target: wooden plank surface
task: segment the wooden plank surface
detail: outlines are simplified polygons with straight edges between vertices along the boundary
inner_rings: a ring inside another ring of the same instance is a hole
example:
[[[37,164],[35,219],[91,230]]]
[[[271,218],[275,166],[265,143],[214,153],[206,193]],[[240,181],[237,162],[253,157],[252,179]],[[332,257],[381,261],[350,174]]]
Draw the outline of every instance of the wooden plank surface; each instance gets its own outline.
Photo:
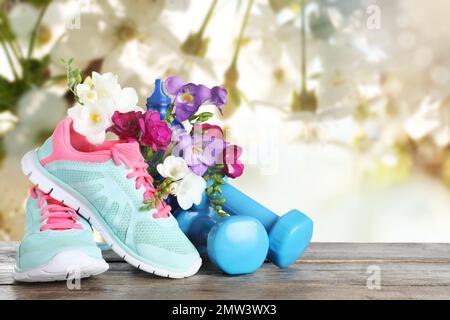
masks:
[[[81,279],[81,290],[69,290],[65,282],[30,284],[15,283],[11,276],[14,263],[16,243],[0,243],[0,299],[222,299],[406,299],[450,299],[450,244],[373,244],[339,243],[313,243],[303,258],[293,266],[282,270],[270,263],[266,263],[254,274],[239,276],[227,276],[218,271],[209,263],[204,264],[198,274],[190,278],[180,280],[166,279],[150,275],[138,270],[124,262],[112,252],[106,252],[105,257],[110,265],[110,270],[102,275],[88,279]],[[380,289],[367,289],[368,266],[374,266],[380,270]]]

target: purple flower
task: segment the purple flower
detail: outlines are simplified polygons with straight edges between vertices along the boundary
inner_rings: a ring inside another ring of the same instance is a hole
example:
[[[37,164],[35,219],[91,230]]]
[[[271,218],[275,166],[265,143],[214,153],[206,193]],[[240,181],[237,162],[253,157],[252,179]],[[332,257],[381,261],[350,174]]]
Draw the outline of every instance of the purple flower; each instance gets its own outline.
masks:
[[[176,125],[171,128],[172,130],[172,140],[173,144],[177,144],[187,133],[187,131],[180,125]]]
[[[186,120],[196,112],[200,107],[200,106],[209,101],[218,107],[222,113],[221,106],[226,103],[226,98],[227,91],[223,88],[217,86],[212,89],[200,84],[198,85],[191,83],[186,84],[185,82],[178,77],[173,76],[165,79],[165,85],[168,92],[175,96],[174,102],[176,119],[181,122]]]
[[[147,111],[144,116],[144,117],[139,120],[139,124],[142,131],[143,132],[140,141],[143,144],[151,147],[153,151],[162,150],[166,150],[171,141],[171,135],[172,133],[166,122],[160,120],[160,116],[159,112],[155,111]]]
[[[222,106],[226,104],[227,102],[226,98],[227,94],[227,90],[224,88],[217,86],[216,86],[211,89],[211,100],[210,98],[211,103],[215,105],[219,110],[221,113],[222,115]]]
[[[221,161],[222,151],[224,148],[225,142],[221,139],[220,139],[199,134],[190,135],[186,133],[177,136],[178,144],[173,148],[172,154],[183,158],[191,169],[196,175],[203,176],[209,167],[212,166]]]

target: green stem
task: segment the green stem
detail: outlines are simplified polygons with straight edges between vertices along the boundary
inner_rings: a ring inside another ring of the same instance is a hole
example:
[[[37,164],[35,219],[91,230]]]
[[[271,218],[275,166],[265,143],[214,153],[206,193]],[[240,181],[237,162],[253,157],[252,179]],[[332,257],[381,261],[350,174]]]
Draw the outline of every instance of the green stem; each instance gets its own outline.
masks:
[[[5,31],[0,25],[0,37],[2,37],[5,39],[4,41],[8,42],[12,52],[17,60],[20,61],[23,57],[22,53],[19,46],[16,41],[15,37],[12,37],[8,36],[6,29]],[[5,24],[6,18],[7,17],[3,15],[5,14],[0,14],[0,20],[3,20],[2,24]],[[9,39],[8,40],[8,41],[5,40]]]
[[[8,62],[16,80],[18,79],[18,73],[14,66],[13,59],[12,59],[10,51],[8,49],[8,45],[11,50],[11,51],[16,59],[16,60],[20,62],[20,58],[14,48],[13,43],[14,39],[12,37],[8,36],[8,34],[7,30],[3,28],[7,23],[7,17],[2,13],[0,13],[0,22],[1,20],[0,29],[0,41],[2,42],[2,46],[5,52]]]
[[[32,33],[31,36],[28,49],[28,54],[27,56],[29,61],[31,57],[34,49],[37,33],[41,24],[42,21],[50,2],[47,2],[42,8],[38,17],[38,20],[37,20]]]
[[[241,46],[241,45],[245,30],[247,26],[252,6],[254,2],[254,0],[249,0],[241,27],[238,38],[232,61],[232,66],[236,66]]]
[[[15,79],[16,81],[19,77],[14,65],[12,58],[7,46],[6,45],[6,39],[3,38],[3,36],[0,36],[0,40],[2,47],[4,51],[9,65],[11,70],[13,73]]]
[[[210,6],[207,14],[205,17],[199,30],[197,33],[198,36],[202,37],[204,32],[206,29],[213,15],[213,13],[218,2],[218,0],[213,0],[213,1]]]
[[[10,44],[14,54],[19,61],[23,59],[23,55],[22,51],[20,47],[15,39],[13,39]]]
[[[166,178],[158,187],[157,189],[160,194],[163,195],[169,194],[169,192],[168,187],[174,182],[172,178]]]
[[[302,0],[301,5],[301,25],[302,23],[301,30],[301,48],[302,56],[301,65],[302,87],[302,92],[304,95],[307,91],[307,58],[306,37],[306,22],[305,5],[306,1]]]
[[[1,33],[2,31],[4,37],[9,39],[9,43],[12,50],[15,55],[16,59],[19,61],[24,58],[20,47],[17,41],[16,37],[12,36],[13,37],[8,37],[7,33],[6,35],[6,30],[1,30]],[[6,23],[7,19],[7,17],[3,14],[2,13],[1,18],[4,22],[2,23]]]
[[[174,117],[172,113],[174,108],[174,103],[172,102],[168,109],[167,108],[165,119],[164,119],[168,124],[170,128],[174,119]]]

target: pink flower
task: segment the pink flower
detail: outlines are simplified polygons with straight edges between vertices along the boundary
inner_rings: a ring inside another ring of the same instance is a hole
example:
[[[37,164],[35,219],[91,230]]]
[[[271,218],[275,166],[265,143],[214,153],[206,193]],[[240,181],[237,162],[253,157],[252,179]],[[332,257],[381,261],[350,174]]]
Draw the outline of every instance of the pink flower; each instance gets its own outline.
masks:
[[[222,140],[224,139],[223,132],[220,126],[208,124],[209,123],[204,123],[202,124],[196,124],[192,129],[191,134],[198,134],[212,138],[217,138]]]
[[[239,159],[242,153],[242,148],[236,145],[229,145],[224,149],[223,154],[224,172],[228,177],[232,178],[236,178],[242,175],[244,169],[244,165]]]
[[[130,138],[135,139],[139,136],[141,130],[139,123],[143,116],[141,111],[136,112],[132,111],[133,112],[121,113],[116,110],[111,119],[113,123],[113,125],[107,129],[108,132],[112,132],[118,136],[122,140],[126,140]]]
[[[144,117],[139,120],[139,124],[141,129],[143,133],[141,137],[140,142],[143,144],[151,147],[153,151],[161,150],[165,151],[170,143],[171,141],[171,131],[167,123],[160,120],[160,116],[159,112],[155,111],[147,111],[144,116]]]

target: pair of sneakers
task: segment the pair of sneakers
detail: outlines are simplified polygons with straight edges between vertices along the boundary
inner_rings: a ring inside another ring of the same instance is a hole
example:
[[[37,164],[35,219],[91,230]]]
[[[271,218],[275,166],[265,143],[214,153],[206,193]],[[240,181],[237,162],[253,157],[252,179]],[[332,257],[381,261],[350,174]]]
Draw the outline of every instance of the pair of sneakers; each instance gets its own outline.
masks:
[[[116,141],[108,141],[98,146],[90,144],[85,137],[75,132],[72,119],[65,119],[59,123],[52,136],[38,149],[29,152],[22,158],[22,170],[36,186],[31,190],[26,209],[26,221],[25,236],[17,250],[14,278],[20,281],[49,281],[66,279],[69,270],[78,269],[80,277],[86,277],[102,273],[109,268],[93,238],[91,225],[95,227],[114,251],[128,263],[146,272],[165,277],[182,278],[195,274],[201,266],[201,259],[195,248],[180,229],[176,220],[170,213],[170,207],[161,201],[157,201],[158,206],[150,210],[143,210],[146,200],[154,199],[153,179],[147,172],[147,164],[142,156],[138,142]]]

